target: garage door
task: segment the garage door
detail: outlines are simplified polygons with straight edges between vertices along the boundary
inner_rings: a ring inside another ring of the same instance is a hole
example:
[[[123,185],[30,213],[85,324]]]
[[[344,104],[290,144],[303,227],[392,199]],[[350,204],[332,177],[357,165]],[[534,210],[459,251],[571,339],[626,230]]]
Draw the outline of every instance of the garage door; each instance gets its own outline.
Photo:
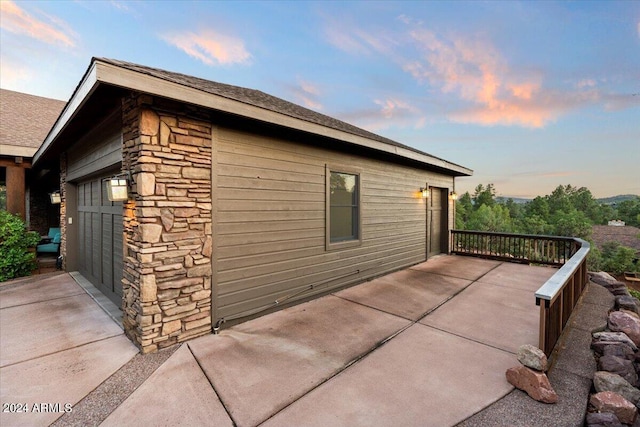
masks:
[[[110,202],[107,197],[106,185],[100,178],[78,184],[78,226],[79,230],[78,255],[80,273],[120,307],[122,296],[122,262],[123,246],[122,237],[123,233],[122,210],[122,202]]]

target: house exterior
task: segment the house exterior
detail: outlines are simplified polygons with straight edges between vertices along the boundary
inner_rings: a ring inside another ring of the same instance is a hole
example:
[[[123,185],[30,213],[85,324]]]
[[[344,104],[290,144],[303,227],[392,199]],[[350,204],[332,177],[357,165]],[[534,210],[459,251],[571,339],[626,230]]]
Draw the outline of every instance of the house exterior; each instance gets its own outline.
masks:
[[[608,225],[594,225],[592,228],[592,237],[593,241],[598,248],[602,248],[607,243],[612,242],[616,242],[624,246],[632,248],[636,251],[636,258],[640,259],[640,228],[632,226],[625,225],[623,221],[618,221],[612,225],[610,220]]]
[[[32,158],[65,105],[64,101],[41,97],[8,90],[0,89],[0,194],[0,208],[21,217],[31,229],[45,235],[49,226],[57,226],[59,219],[57,206],[51,206],[48,193],[58,189],[58,181],[57,166],[55,171],[40,171],[39,175],[31,172]]]
[[[455,177],[470,175],[473,171],[264,93],[120,61],[95,57],[72,97],[34,158],[36,166],[60,164],[62,253],[66,270],[77,270],[122,307],[125,332],[145,353],[214,331],[224,323],[232,323],[423,261],[434,254],[448,252],[448,230],[453,226],[453,202],[448,195],[455,190]],[[104,179],[123,174],[130,183],[127,202],[109,202]]]

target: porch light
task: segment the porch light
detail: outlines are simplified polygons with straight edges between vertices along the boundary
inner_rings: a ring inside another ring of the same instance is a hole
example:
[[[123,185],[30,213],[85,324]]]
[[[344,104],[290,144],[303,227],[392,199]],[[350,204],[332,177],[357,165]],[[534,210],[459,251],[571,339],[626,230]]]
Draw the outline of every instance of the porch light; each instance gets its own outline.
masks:
[[[455,191],[451,191],[453,192],[450,192],[449,196],[451,200],[457,200],[458,195],[457,194]]]
[[[52,193],[50,193],[50,198],[51,204],[61,204],[61,196],[60,191],[56,191]]]
[[[429,193],[428,188],[420,188],[420,191],[422,198],[426,198],[425,199],[429,197]]]
[[[115,176],[117,177],[107,178],[107,194],[109,201],[128,201],[128,179],[124,176]]]

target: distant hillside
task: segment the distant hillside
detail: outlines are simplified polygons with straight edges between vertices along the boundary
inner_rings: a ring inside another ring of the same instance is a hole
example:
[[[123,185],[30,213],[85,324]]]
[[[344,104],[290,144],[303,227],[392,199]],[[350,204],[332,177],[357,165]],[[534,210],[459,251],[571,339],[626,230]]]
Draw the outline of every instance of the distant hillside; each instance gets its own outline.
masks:
[[[610,205],[619,203],[626,200],[629,200],[637,198],[639,196],[635,195],[628,194],[626,195],[620,195],[609,197],[596,199],[597,203],[603,204]]]
[[[504,196],[499,196],[495,199],[499,202],[505,202],[510,199],[513,200],[514,203],[519,204],[524,204],[532,200],[533,199],[520,198]]]
[[[624,195],[620,195],[603,198],[595,199],[599,204],[612,205],[619,203],[626,200],[632,200],[640,196],[629,194]],[[532,199],[525,198],[521,198],[505,196],[497,196],[495,201],[501,202],[505,202],[509,199],[511,199],[517,204],[524,204],[531,201]]]

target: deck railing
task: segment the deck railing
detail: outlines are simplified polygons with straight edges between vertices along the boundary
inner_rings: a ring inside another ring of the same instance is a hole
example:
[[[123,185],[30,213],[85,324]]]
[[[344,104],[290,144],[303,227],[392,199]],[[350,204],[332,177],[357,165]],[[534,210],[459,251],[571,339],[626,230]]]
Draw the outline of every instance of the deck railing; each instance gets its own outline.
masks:
[[[461,255],[501,260],[511,262],[560,266],[559,270],[541,287],[535,293],[536,303],[540,308],[539,348],[549,356],[561,335],[574,308],[588,281],[586,258],[590,248],[589,243],[579,238],[469,231],[465,230],[451,230],[451,253]]]
[[[516,234],[462,230],[451,230],[451,253],[520,263],[562,266],[578,250],[579,246],[573,239],[564,237],[552,236]]]

